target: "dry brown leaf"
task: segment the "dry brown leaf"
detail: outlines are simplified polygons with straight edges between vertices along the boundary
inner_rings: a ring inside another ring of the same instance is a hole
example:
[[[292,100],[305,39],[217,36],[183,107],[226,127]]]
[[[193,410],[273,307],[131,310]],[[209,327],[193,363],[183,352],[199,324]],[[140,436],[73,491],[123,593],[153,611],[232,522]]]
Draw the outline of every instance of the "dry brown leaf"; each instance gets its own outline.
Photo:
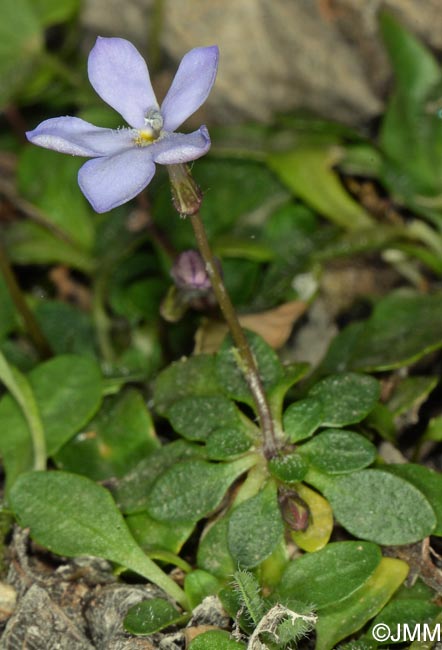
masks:
[[[257,313],[241,315],[239,319],[242,326],[258,334],[274,349],[279,349],[286,343],[291,333],[294,324],[304,313],[307,307],[307,303],[302,301],[293,301],[282,304],[276,308]],[[208,353],[213,353],[218,350],[228,330],[226,324],[211,320],[205,320],[195,334],[195,354]]]

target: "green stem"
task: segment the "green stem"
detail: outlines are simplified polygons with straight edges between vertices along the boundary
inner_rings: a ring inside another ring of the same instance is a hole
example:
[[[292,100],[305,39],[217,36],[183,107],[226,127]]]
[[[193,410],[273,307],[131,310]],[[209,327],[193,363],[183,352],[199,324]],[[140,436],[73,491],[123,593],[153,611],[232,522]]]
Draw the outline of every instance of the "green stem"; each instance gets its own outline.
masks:
[[[238,351],[241,362],[241,367],[255,402],[262,430],[264,441],[263,447],[265,456],[270,459],[276,452],[278,447],[275,433],[273,420],[267,398],[258,370],[256,363],[232,302],[225,286],[207,238],[203,222],[198,212],[189,216],[193,228],[198,248],[206,264],[206,269],[220,308],[228,326]]]
[[[253,397],[260,422],[263,439],[263,449],[266,459],[274,456],[278,449],[278,444],[272,415],[255,360],[230,298],[223,281],[222,276],[208,241],[204,225],[199,213],[202,197],[202,193],[200,188],[193,178],[187,165],[181,164],[167,165],[171,184],[173,204],[180,216],[190,218],[199,251],[205,263],[206,270],[219,306],[228,326],[237,349],[238,364],[244,375]]]
[[[126,559],[125,566],[143,576],[148,580],[152,582],[162,589],[173,598],[182,606],[184,610],[189,610],[189,604],[186,595],[182,589],[159,567],[138,547],[134,547],[128,555]]]
[[[106,283],[106,275],[100,272],[94,281],[93,300],[92,313],[96,329],[98,344],[100,352],[103,358],[107,363],[112,364],[115,360],[115,355],[111,341],[110,332],[111,325],[109,317],[106,311],[105,303]]]
[[[52,356],[52,351],[50,346],[31,310],[29,308],[17,281],[13,270],[7,257],[5,249],[0,242],[0,271],[4,279],[15,307],[22,318],[27,332],[42,358],[46,359]]]
[[[33,444],[34,456],[33,470],[45,470],[47,457],[46,452],[46,443],[43,426],[37,404],[31,387],[25,376],[21,374],[18,370],[10,366],[0,350],[0,379],[9,391],[20,407],[28,425],[30,431]]]

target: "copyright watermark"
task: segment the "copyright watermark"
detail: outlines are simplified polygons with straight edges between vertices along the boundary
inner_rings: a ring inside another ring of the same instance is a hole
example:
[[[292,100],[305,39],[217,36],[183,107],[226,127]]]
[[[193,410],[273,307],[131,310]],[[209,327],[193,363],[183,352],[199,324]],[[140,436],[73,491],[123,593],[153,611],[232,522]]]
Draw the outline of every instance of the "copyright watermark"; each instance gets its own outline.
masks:
[[[442,639],[442,631],[440,622],[434,625],[424,624],[417,624],[411,625],[406,623],[402,624],[397,624],[391,627],[384,623],[378,623],[373,628],[371,632],[372,638],[376,641],[381,643],[392,642],[406,642],[421,641],[440,642]]]

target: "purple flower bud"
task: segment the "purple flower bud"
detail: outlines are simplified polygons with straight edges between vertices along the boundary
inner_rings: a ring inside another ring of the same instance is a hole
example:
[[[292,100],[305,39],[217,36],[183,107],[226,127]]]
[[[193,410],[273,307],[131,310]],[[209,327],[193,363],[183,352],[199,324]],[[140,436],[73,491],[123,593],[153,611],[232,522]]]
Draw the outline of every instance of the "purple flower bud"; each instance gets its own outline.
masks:
[[[310,522],[310,511],[307,504],[298,494],[295,490],[290,490],[283,488],[279,488],[278,499],[283,519],[292,531],[304,531],[307,529]]]
[[[188,250],[181,253],[176,259],[171,271],[171,275],[177,287],[184,290],[203,292],[210,290],[211,286],[210,279],[206,269],[205,263],[199,252],[192,250]]]

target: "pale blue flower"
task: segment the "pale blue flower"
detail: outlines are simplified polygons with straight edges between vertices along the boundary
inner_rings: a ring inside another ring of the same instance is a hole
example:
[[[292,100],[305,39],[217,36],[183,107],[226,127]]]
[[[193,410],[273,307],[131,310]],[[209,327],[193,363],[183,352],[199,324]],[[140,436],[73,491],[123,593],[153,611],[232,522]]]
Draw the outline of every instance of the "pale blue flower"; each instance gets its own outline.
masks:
[[[205,126],[190,134],[175,133],[176,129],[205,102],[215,80],[218,62],[218,50],[216,46],[196,48],[188,52],[183,58],[170,88],[160,108],[153,91],[146,63],[134,46],[123,38],[99,38],[89,55],[88,64],[89,80],[100,97],[119,113],[130,126],[116,130],[97,127],[79,118],[67,116],[46,120],[26,135],[32,143],[64,153],[92,158],[79,169],[78,181],[82,191],[97,212],[105,212],[130,200],[146,187],[155,173],[155,163],[168,164],[184,163],[199,158],[210,149],[210,137]]]

